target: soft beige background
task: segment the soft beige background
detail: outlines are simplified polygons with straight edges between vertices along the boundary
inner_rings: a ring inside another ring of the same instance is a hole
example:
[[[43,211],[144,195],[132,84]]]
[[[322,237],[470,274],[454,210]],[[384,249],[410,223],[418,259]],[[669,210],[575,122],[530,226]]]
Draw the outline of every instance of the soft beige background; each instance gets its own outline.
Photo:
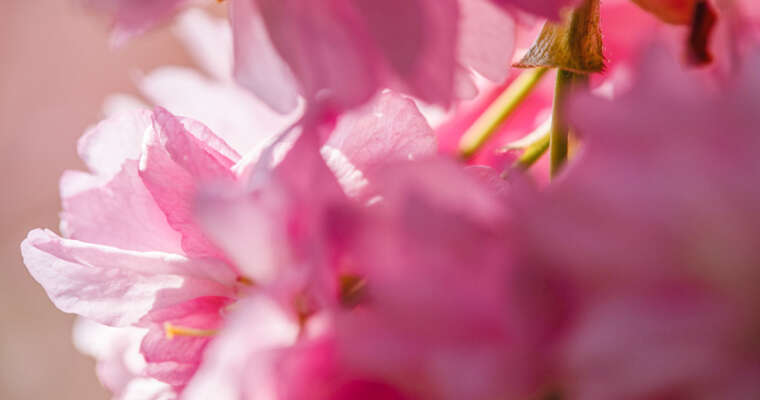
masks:
[[[107,21],[93,16],[78,7],[77,0],[0,0],[0,174],[2,181],[0,187],[0,400],[69,400],[107,399],[109,395],[95,379],[92,360],[77,353],[71,343],[71,325],[74,318],[56,310],[36,283],[30,277],[22,264],[18,246],[28,230],[38,226],[57,229],[59,204],[57,181],[64,168],[82,168],[75,151],[75,141],[88,125],[99,119],[101,103],[106,95],[115,91],[134,92],[133,78],[138,71],[147,71],[160,64],[187,64],[190,60],[165,28],[139,38],[119,50],[109,48],[107,38]]]

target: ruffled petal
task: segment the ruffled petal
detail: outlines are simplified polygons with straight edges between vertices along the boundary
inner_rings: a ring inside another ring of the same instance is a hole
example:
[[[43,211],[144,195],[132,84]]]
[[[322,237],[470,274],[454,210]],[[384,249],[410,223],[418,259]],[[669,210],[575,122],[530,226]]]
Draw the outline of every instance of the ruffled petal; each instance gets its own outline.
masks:
[[[164,110],[159,108],[154,112],[154,128],[146,138],[143,154],[140,164],[140,176],[159,207],[164,213],[170,226],[182,234],[182,247],[185,253],[192,257],[219,256],[219,252],[208,240],[194,222],[192,216],[192,207],[197,185],[202,182],[223,180],[232,181],[236,178],[230,169],[236,153],[225,145],[223,141],[198,123],[189,128],[181,121]]]
[[[230,280],[233,276],[219,266],[191,260],[181,256],[157,252],[143,253],[90,244],[60,238],[50,231],[32,230],[21,246],[24,261],[30,273],[44,288],[55,305],[64,312],[75,313],[110,326],[123,326],[137,323],[153,308],[171,305],[200,296],[231,296]]]

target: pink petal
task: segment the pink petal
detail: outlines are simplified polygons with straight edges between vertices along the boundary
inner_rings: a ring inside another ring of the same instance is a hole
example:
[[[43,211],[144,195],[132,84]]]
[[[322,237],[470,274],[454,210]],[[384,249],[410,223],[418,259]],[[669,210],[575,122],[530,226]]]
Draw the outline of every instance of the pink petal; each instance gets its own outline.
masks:
[[[411,100],[390,92],[381,94],[371,103],[340,118],[336,127],[325,145],[340,152],[348,163],[364,177],[372,176],[387,163],[427,158],[435,153],[437,146],[435,136],[425,119]],[[336,172],[336,167],[340,168],[340,164],[332,163],[331,168]],[[352,169],[348,168],[343,174],[351,173]]]
[[[457,0],[395,0],[379,2],[370,0],[353,1],[353,3],[372,42],[387,63],[394,75],[398,77],[407,92],[427,102],[447,106],[452,99],[456,60],[456,50],[458,19],[459,15]]]
[[[347,200],[335,177],[325,163],[320,154],[316,136],[310,132],[293,132],[299,136],[282,160],[273,167],[268,165],[258,165],[252,173],[252,189],[244,190],[235,187],[210,185],[203,190],[197,201],[196,214],[206,231],[245,274],[263,284],[268,284],[277,278],[285,278],[280,284],[286,286],[314,286],[318,296],[325,297],[331,290],[333,273],[325,263],[328,251],[326,243],[329,224],[329,213],[332,208],[343,206]]]
[[[137,161],[129,160],[122,165],[122,170],[105,183],[99,178],[82,172],[66,171],[61,180],[61,188],[63,207],[61,215],[61,229],[67,237],[95,244],[107,245],[126,250],[147,251],[161,251],[181,254],[180,235],[168,225],[164,213],[159,209],[150,193],[145,187],[139,175]]]
[[[21,246],[25,264],[32,275],[44,288],[55,305],[64,312],[75,313],[107,325],[122,326],[136,323],[153,308],[177,303],[201,296],[230,295],[231,289],[210,277],[221,278],[229,285],[231,276],[218,266],[190,260],[181,256],[157,252],[143,253],[90,244],[61,238],[49,231],[32,230]]]
[[[240,304],[240,310],[232,316],[225,329],[209,348],[203,364],[183,394],[186,400],[205,400],[211,398],[222,400],[237,400],[245,397],[245,387],[255,387],[257,393],[266,398],[275,398],[278,389],[277,384],[267,366],[276,359],[280,349],[295,343],[299,329],[297,323],[284,313],[278,305],[264,296],[256,296]]]
[[[209,80],[194,70],[174,67],[164,67],[151,73],[140,82],[140,90],[155,104],[159,104],[174,114],[190,116],[206,125],[234,149],[238,153],[245,154],[265,139],[283,130],[295,121],[297,114],[282,115],[275,112],[247,91],[231,83]],[[190,97],[187,93],[194,93]]]
[[[147,111],[136,111],[129,113],[123,113],[107,119],[101,122],[82,136],[78,143],[78,152],[80,157],[94,173],[106,176],[114,175],[122,170],[122,163],[127,160],[138,160],[140,156],[142,139],[147,130],[151,128],[151,114]]]
[[[74,325],[73,332],[73,341],[79,351],[95,358],[97,362],[96,372],[101,383],[118,396],[134,379],[142,374],[145,367],[145,361],[139,353],[139,343],[148,331],[144,329],[131,327],[109,327],[79,316]]]
[[[490,0],[460,0],[460,28],[458,50],[458,58],[460,63],[473,69],[491,81],[497,83],[503,82],[507,77],[511,69],[514,47],[515,21],[508,13],[495,7]]]
[[[561,15],[560,11],[561,11],[567,7],[576,6],[581,0],[490,0],[498,4],[509,8],[516,7],[542,17],[549,18],[555,20],[559,20]]]
[[[293,74],[288,66],[274,48],[261,16],[256,5],[256,0],[236,0],[231,2],[229,13],[233,31],[234,51],[234,76],[237,82],[254,93],[272,108],[281,113],[291,112],[297,106],[298,90]]]
[[[165,308],[155,310],[149,314],[145,320],[155,323],[143,340],[141,346],[141,352],[144,356],[147,363],[147,375],[175,386],[185,386],[197,369],[202,359],[204,350],[210,341],[212,337],[167,337],[164,324],[168,323],[179,327],[206,330],[218,330],[222,324],[222,308],[230,304],[231,299],[223,297],[201,297]]]
[[[140,176],[158,205],[164,213],[170,226],[182,234],[182,247],[186,254],[194,257],[219,256],[219,252],[208,240],[194,222],[192,216],[192,206],[197,184],[203,182],[221,180],[233,181],[235,177],[230,169],[233,164],[234,151],[228,148],[224,142],[198,123],[187,120],[181,121],[164,110],[159,108],[154,112],[154,128],[146,138],[145,147],[140,164]]]
[[[342,1],[328,6],[308,0],[257,0],[258,6],[274,46],[291,69],[298,81],[302,93],[310,103],[316,101],[323,103],[323,106],[339,110],[361,104],[370,98],[380,83],[380,66],[377,53],[366,34],[354,28],[362,23],[354,13],[351,6]]]

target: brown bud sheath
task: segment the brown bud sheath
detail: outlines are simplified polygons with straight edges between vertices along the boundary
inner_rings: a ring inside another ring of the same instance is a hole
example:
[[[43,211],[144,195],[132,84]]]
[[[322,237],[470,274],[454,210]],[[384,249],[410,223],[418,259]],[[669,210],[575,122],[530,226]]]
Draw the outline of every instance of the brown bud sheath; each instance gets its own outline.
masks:
[[[605,59],[603,54],[602,37],[599,25],[600,14],[599,7],[599,0],[585,0],[582,4],[565,16],[564,21],[560,24],[547,21],[539,36],[522,60],[513,66],[520,68],[553,67],[580,74],[585,74],[604,71],[605,65]]]

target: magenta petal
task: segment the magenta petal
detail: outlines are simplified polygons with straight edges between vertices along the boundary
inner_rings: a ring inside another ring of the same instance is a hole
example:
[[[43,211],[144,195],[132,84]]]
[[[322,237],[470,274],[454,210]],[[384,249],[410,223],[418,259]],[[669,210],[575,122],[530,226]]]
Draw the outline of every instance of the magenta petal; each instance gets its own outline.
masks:
[[[456,47],[458,31],[458,0],[394,0],[381,2],[370,0],[362,0],[353,1],[372,42],[399,80],[409,93],[427,102],[447,106],[452,99],[456,66]]]
[[[64,312],[75,313],[107,325],[120,326],[136,323],[154,307],[174,304],[203,295],[230,295],[231,288],[208,277],[217,274],[229,285],[231,276],[224,277],[223,269],[204,263],[190,260],[181,256],[155,252],[143,253],[90,244],[61,238],[49,231],[32,230],[21,246],[25,264],[32,275],[45,289],[52,301]]]
[[[555,20],[559,20],[561,15],[561,11],[567,7],[576,6],[581,0],[490,0],[495,3],[507,7],[516,7],[542,17],[544,17]]]
[[[337,109],[349,108],[362,103],[369,99],[380,84],[381,65],[376,52],[366,33],[354,28],[361,23],[351,6],[340,2],[329,6],[308,0],[257,0],[260,12],[265,22],[272,42],[282,57],[288,64],[300,83],[301,91],[309,102],[323,102],[325,106]]]
[[[459,14],[457,0],[416,0],[423,12],[424,18],[420,21],[423,31],[421,32],[423,43],[417,56],[418,60],[416,67],[408,74],[399,74],[401,78],[409,88],[409,93],[428,103],[437,104],[447,107],[453,99],[455,77],[457,66],[456,55],[457,57],[458,22]]]

